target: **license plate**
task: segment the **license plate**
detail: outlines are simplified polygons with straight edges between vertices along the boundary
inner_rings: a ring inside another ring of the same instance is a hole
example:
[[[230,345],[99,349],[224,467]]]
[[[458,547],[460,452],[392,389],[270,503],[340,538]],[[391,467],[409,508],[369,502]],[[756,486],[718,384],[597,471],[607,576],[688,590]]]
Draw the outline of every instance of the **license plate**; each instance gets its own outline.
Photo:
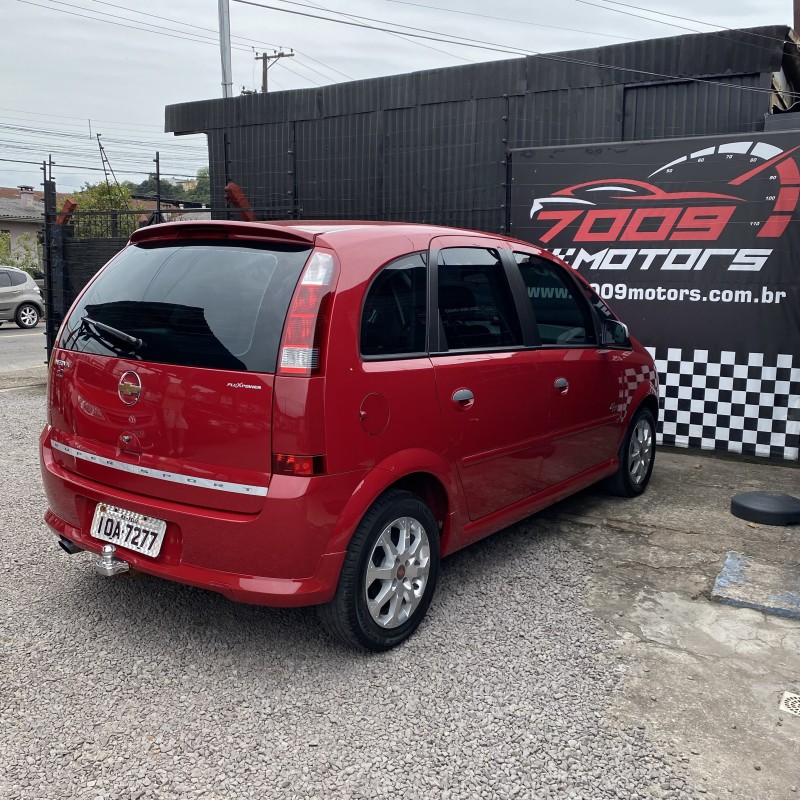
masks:
[[[139,513],[100,503],[95,510],[90,532],[93,537],[151,557],[157,556],[161,549],[166,529],[166,522]]]

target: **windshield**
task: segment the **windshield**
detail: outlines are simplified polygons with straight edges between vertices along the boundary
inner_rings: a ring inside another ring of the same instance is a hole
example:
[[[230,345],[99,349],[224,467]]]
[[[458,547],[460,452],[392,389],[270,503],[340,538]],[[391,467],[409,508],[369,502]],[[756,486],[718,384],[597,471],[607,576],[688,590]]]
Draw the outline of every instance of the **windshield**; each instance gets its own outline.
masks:
[[[311,248],[270,244],[267,248],[183,243],[177,246],[129,246],[110,262],[71,311],[61,335],[61,348],[107,356],[120,356],[151,362],[255,372],[274,372],[282,329],[291,296]]]

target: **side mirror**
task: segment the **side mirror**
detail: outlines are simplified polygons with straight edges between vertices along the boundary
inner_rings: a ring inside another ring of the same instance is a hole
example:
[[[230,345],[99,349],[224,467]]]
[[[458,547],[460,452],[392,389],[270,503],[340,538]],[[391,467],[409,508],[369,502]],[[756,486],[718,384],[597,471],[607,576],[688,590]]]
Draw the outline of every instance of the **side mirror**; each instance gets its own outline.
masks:
[[[607,319],[602,321],[601,332],[601,344],[604,346],[629,347],[630,343],[628,327],[623,323],[617,320]]]

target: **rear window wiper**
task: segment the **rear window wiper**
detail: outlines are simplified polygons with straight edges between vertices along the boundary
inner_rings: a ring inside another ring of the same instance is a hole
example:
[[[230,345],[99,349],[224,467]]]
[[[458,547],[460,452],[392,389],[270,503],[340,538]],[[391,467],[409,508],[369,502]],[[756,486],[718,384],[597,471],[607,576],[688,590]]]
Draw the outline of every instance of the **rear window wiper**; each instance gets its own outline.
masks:
[[[81,320],[81,328],[88,328],[97,338],[104,339],[102,334],[106,334],[115,338],[127,344],[134,350],[141,348],[143,344],[143,340],[111,326],[97,321],[85,315]]]

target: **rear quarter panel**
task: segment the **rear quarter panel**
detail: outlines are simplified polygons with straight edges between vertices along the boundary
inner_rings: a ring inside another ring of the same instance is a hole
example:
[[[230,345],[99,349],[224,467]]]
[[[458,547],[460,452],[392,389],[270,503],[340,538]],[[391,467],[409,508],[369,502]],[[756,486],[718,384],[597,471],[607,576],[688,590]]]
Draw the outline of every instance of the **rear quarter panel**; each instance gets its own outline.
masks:
[[[413,241],[404,236],[386,238],[355,247],[343,247],[336,252],[340,262],[340,276],[331,318],[325,375],[324,406],[327,471],[331,473],[364,470],[372,471],[360,486],[334,538],[344,548],[360,519],[379,494],[406,475],[423,472],[433,475],[446,489],[451,513],[458,513],[463,506],[463,497],[439,410],[434,370],[428,356],[363,361],[359,351],[360,317],[364,298],[372,279],[386,263],[398,257],[425,249],[428,241]]]

